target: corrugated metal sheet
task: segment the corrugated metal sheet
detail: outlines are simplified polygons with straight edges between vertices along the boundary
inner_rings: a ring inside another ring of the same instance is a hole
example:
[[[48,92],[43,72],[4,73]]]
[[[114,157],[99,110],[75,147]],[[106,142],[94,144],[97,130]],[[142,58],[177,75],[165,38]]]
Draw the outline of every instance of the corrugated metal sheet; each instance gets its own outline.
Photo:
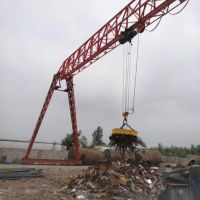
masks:
[[[160,195],[159,200],[200,200],[200,166],[194,166],[189,169],[189,177],[188,182],[187,184],[169,183],[168,184],[166,190]]]

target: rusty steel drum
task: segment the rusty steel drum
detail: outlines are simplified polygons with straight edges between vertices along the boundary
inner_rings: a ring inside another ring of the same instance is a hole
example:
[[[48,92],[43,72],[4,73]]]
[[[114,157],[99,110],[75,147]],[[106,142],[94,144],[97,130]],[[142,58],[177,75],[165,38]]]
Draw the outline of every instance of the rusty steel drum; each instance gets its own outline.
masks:
[[[164,161],[163,160],[161,153],[157,150],[151,149],[141,149],[135,152],[135,157],[137,161],[145,162],[154,164],[158,164]]]
[[[80,148],[80,158],[83,164],[94,164],[105,160],[104,152],[99,151],[94,149],[86,148]],[[76,159],[75,154],[73,149],[71,149],[68,154],[68,159]]]

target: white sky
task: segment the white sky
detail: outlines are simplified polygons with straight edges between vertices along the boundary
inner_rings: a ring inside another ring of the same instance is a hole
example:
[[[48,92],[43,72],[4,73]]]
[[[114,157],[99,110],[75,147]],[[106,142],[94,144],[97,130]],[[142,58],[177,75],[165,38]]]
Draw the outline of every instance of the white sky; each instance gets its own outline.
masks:
[[[64,59],[75,50],[130,1],[103,0],[99,1],[95,0],[74,1],[58,0],[31,0],[27,1],[23,0],[14,1],[0,0],[0,46],[1,50],[0,59],[0,95],[1,99],[0,108],[0,138],[30,139],[37,119],[51,82],[53,76],[57,71]],[[199,144],[200,138],[200,69],[199,65],[200,59],[200,29],[199,22],[200,14],[198,9],[200,5],[198,1],[191,0],[183,12],[175,16],[165,16],[157,29],[153,32],[144,32],[140,37],[140,44],[136,100],[136,112],[129,120],[130,125],[139,131],[140,135],[149,146],[154,146],[161,142],[165,145],[176,145],[183,146],[193,144]],[[107,143],[112,129],[120,126],[122,122],[121,111],[122,85],[122,57],[123,47],[121,46],[75,77],[75,89],[79,130],[91,140],[93,131],[100,125],[104,131],[104,139]],[[66,132],[71,132],[71,126],[67,96],[63,93],[56,92],[53,97],[38,136],[36,140],[60,142]],[[136,46],[132,45],[134,51]]]

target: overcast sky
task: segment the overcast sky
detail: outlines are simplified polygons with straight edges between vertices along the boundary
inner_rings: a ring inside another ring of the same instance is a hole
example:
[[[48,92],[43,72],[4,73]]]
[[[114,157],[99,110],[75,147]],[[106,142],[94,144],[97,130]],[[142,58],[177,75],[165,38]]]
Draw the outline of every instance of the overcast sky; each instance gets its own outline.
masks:
[[[124,0],[119,1],[113,0],[86,0],[82,1],[78,0],[69,1],[63,0],[9,0],[0,0],[0,46],[1,50],[0,59],[0,95],[1,99],[0,108],[0,138],[30,139],[53,76],[57,71],[64,59],[66,58],[130,1]],[[166,15],[156,30],[152,32],[145,32],[140,35],[139,58],[137,82],[135,114],[129,117],[129,124],[139,131],[140,135],[149,146],[154,146],[160,143],[167,145],[177,145],[182,146],[194,144],[200,144],[200,39],[200,28],[199,24],[200,14],[199,10],[200,2],[192,0],[182,13],[175,16]],[[106,56],[83,71],[74,78],[78,123],[79,129],[91,140],[93,131],[100,125],[104,131],[104,139],[107,143],[112,129],[121,125],[122,121],[121,112],[122,86],[123,46],[120,46]],[[71,125],[67,95],[61,92],[55,92],[48,110],[38,135],[37,140],[60,142],[66,133],[71,131]],[[137,45],[133,45],[134,52]],[[138,40],[134,39],[133,44]]]

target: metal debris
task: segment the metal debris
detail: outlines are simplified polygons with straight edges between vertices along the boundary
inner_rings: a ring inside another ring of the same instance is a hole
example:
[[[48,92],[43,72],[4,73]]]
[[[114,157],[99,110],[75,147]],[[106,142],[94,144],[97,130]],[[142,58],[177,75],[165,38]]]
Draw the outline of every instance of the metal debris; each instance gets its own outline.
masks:
[[[13,168],[11,169],[0,169],[0,179],[5,179],[10,180],[24,178],[34,178],[43,177],[43,176],[40,171],[41,170],[37,170],[34,168]]]
[[[132,199],[143,200],[156,200],[161,192],[165,189],[165,184],[161,177],[161,174],[159,174],[157,169],[155,166],[130,164],[124,163],[119,161],[108,164],[104,164],[98,165],[91,167],[84,171],[78,176],[74,178],[69,181],[68,185],[62,192],[66,193],[72,199],[76,199],[82,197],[89,200],[95,199],[108,200],[106,199],[120,200],[126,199],[134,200]]]
[[[194,165],[192,166],[172,169],[168,168],[163,172],[163,176],[166,180],[166,190],[160,195],[159,199],[162,200],[199,200],[200,194],[200,165]]]
[[[113,146],[117,147],[116,148],[116,150],[119,150],[123,155],[125,151],[129,152],[134,152],[134,149],[135,151],[137,145],[138,145],[137,141],[137,137],[132,135],[122,134],[113,134],[109,137],[110,141],[110,145]]]

